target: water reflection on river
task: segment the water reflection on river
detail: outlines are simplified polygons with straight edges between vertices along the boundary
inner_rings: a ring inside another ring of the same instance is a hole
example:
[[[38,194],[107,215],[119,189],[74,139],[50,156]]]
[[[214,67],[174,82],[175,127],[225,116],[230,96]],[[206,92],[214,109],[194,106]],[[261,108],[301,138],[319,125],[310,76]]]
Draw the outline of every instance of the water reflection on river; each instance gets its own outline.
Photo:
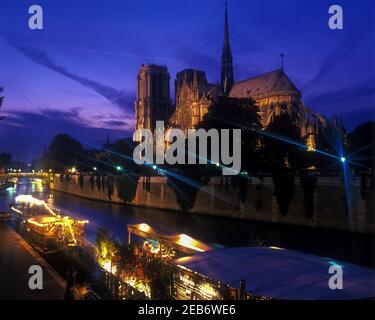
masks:
[[[375,236],[354,234],[348,232],[281,225],[270,223],[256,222],[175,212],[146,208],[119,205],[87,200],[58,192],[51,191],[39,181],[21,180],[15,187],[0,191],[0,208],[7,207],[17,194],[32,194],[36,197],[46,200],[52,205],[62,208],[72,215],[90,220],[89,226],[86,233],[87,237],[90,241],[95,242],[96,232],[99,227],[108,229],[114,237],[121,241],[127,241],[127,224],[146,223],[162,231],[173,233],[186,233],[216,247],[225,246],[245,246],[254,244],[258,238],[268,245],[273,245],[321,255],[369,266],[375,267]]]

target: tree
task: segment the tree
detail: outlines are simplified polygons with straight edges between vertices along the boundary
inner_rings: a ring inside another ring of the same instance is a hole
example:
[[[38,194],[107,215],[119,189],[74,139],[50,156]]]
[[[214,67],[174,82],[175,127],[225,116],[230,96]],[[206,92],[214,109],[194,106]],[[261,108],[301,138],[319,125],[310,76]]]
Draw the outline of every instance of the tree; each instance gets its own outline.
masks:
[[[0,168],[4,168],[11,162],[12,158],[11,154],[7,153],[0,153]]]
[[[198,126],[207,130],[214,128],[217,129],[228,129],[232,130],[237,129],[241,129],[241,165],[243,171],[253,172],[259,169],[258,154],[259,148],[262,139],[258,132],[262,129],[262,125],[260,121],[259,110],[255,101],[249,98],[234,98],[222,97],[217,100],[209,109],[208,113],[204,116],[203,120]],[[233,150],[231,144],[229,150]]]
[[[259,171],[259,161],[260,157],[259,152],[261,144],[262,138],[259,133],[262,129],[262,125],[260,121],[259,110],[255,101],[249,98],[235,98],[221,97],[211,106],[198,127],[206,130],[215,129],[219,130],[228,129],[232,132],[237,129],[241,131],[241,171],[245,171],[249,173]],[[246,202],[248,180],[247,175],[240,174],[232,177],[231,182],[233,186],[239,188],[239,197],[242,203]],[[229,149],[233,156],[233,139],[229,138]],[[195,200],[195,193],[189,192],[185,195],[181,195],[185,198],[193,197]],[[217,174],[221,174],[221,168],[210,169]],[[210,161],[210,150],[207,151]],[[221,153],[221,142],[220,144],[220,155]],[[208,145],[209,150],[212,146]]]
[[[98,233],[97,231],[96,245],[95,249],[97,254],[98,262],[101,266],[105,266],[107,262],[108,263],[109,263],[111,269],[113,268],[112,262],[115,256],[117,255],[119,246],[116,241],[111,238],[107,229],[99,228]],[[113,271],[111,270],[107,270],[108,271]]]
[[[199,170],[200,166],[199,165],[193,166],[198,168],[198,170],[194,170],[187,167],[190,165],[178,165],[178,171],[183,172],[183,177],[177,174],[171,173],[167,173],[167,181],[168,185],[172,188],[175,194],[177,202],[180,206],[181,210],[186,212],[190,210],[194,207],[196,197],[200,188],[208,183],[208,178],[203,175],[208,173],[207,170]]]
[[[72,138],[67,134],[57,134],[53,139],[50,145],[45,153],[44,153],[40,162],[40,166],[47,170],[52,169],[57,172],[64,172],[68,168],[74,167],[80,168],[85,167],[85,153],[80,142]]]
[[[133,201],[136,195],[137,188],[138,184],[139,176],[134,174],[130,175],[131,174],[124,173],[123,175],[119,176],[116,177],[116,181],[118,194],[119,198],[123,200],[125,202],[129,203]]]
[[[262,156],[263,160],[263,168],[266,168],[272,172],[279,172],[294,171],[301,168],[303,163],[303,158],[306,154],[306,149],[302,146],[306,145],[301,138],[300,130],[294,123],[291,117],[288,113],[283,113],[274,118],[265,131],[265,136],[263,140]]]
[[[119,258],[118,265],[121,271],[122,270],[126,270],[128,265],[134,265],[136,261],[135,249],[133,244],[121,244],[118,249],[118,254]]]
[[[104,149],[108,152],[103,162],[107,164],[104,166],[99,164],[99,167],[103,167],[103,170],[111,172],[117,174],[121,174],[124,172],[133,174],[134,173],[141,174],[142,170],[141,166],[135,164],[133,160],[133,152],[136,145],[131,138],[119,139],[115,144],[105,144]],[[120,167],[123,169],[119,171],[115,168]]]
[[[275,117],[265,131],[266,136],[263,142],[263,163],[265,167],[272,172],[274,187],[274,195],[276,198],[280,212],[284,217],[287,213],[295,191],[294,180],[295,171],[302,168],[303,158],[306,154],[306,150],[301,146],[305,143],[302,141],[299,128],[294,124],[290,115],[286,113],[283,113]]]
[[[370,168],[374,168],[375,164],[375,122],[367,122],[356,127],[352,132],[348,134],[347,140],[348,146],[348,154],[351,155],[350,160]]]
[[[170,289],[172,274],[172,268],[164,262],[161,258],[153,256],[154,257],[148,257],[144,269],[145,275],[149,280],[151,291],[151,295],[152,299],[163,300],[170,299],[170,292],[169,287]]]
[[[321,128],[316,138],[316,149],[332,155],[334,156],[341,157],[344,151],[345,145],[345,133],[340,129],[330,124],[327,127]],[[341,164],[337,158],[328,156],[319,152],[310,153],[313,159],[314,165],[322,171],[328,170],[332,171],[334,169],[341,169]]]

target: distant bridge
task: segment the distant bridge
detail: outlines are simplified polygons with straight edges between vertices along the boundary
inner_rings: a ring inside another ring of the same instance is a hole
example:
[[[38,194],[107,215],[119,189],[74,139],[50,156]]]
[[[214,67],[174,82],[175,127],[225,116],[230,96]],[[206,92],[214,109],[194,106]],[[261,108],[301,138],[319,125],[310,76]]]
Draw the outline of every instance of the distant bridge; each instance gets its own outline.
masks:
[[[24,172],[11,172],[13,173],[9,173],[2,175],[5,177],[13,178],[18,177],[22,177],[37,178],[48,179],[49,175],[53,175],[52,174],[46,173],[34,172],[36,173]]]

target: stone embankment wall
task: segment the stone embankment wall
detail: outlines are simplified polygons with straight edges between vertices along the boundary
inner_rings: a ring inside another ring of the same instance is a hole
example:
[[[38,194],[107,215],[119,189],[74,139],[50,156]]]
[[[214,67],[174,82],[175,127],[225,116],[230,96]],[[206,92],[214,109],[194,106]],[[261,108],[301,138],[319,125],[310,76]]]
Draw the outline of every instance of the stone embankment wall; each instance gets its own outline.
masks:
[[[297,176],[294,180],[294,191],[286,214],[280,212],[278,201],[274,193],[274,184],[272,178],[252,179],[247,186],[247,194],[244,203],[240,201],[239,190],[223,179],[213,178],[197,192],[192,206],[185,214],[200,214],[220,216],[241,219],[246,219],[278,223],[316,227],[324,227],[364,233],[375,233],[374,188],[370,184],[369,178],[365,183],[359,178],[355,178],[351,183],[351,206],[348,210],[345,190],[341,179],[334,177],[317,177],[316,186],[310,194],[310,201],[308,206],[306,200],[307,193]],[[141,178],[132,186],[131,201],[125,201],[120,198],[116,182],[113,185],[113,191],[109,193],[106,180],[99,183],[86,176],[81,179],[77,176],[72,176],[68,180],[56,174],[50,183],[50,189],[93,200],[163,209],[181,211],[180,203],[175,191],[164,177]],[[181,190],[182,198],[187,191]]]

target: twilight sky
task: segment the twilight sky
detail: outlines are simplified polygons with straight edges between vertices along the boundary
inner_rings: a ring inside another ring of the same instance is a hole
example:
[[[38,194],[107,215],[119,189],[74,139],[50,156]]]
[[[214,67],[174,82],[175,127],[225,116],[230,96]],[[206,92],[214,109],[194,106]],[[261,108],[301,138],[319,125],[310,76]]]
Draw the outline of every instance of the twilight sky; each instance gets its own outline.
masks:
[[[7,119],[0,122],[0,151],[11,152],[16,159],[30,161],[39,156],[56,133],[66,132],[82,142],[86,147],[101,146],[109,134],[112,140],[131,135],[134,125],[135,80],[141,63],[154,63],[167,65],[171,76],[171,91],[176,73],[185,68],[205,69],[209,82],[216,82],[220,75],[220,60],[223,37],[224,0],[191,0],[187,1],[169,0],[2,0],[0,14],[0,86],[4,86],[4,103],[1,113]],[[364,121],[375,119],[374,107],[375,83],[375,26],[375,2],[371,0],[344,1],[308,0],[229,0],[229,20],[236,81],[280,67],[280,53],[285,52],[285,71],[301,91],[306,105],[324,115],[331,116],[334,112],[343,114],[345,126],[349,129]],[[344,30],[331,31],[328,27],[328,7],[333,4],[340,4],[344,10]],[[28,25],[28,7],[33,4],[40,4],[44,10],[44,30],[29,30]]]

